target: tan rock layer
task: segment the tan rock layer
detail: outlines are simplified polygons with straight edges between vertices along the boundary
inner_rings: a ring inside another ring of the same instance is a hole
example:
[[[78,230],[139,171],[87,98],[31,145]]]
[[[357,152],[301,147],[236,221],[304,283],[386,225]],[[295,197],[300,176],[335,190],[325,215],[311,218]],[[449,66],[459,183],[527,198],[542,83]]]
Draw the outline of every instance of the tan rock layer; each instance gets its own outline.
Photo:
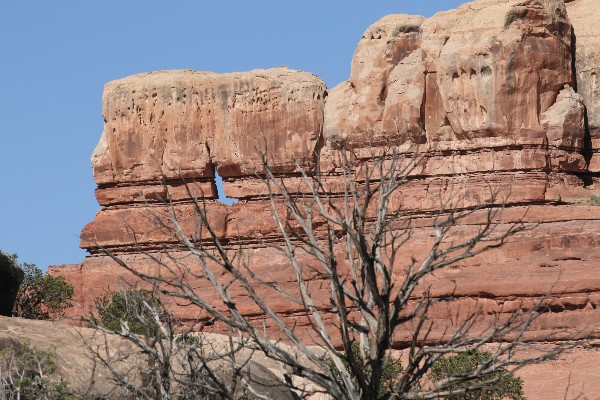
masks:
[[[99,363],[95,364],[84,344],[94,344],[96,348],[104,349],[107,344],[111,350],[117,349],[122,354],[130,355],[117,364],[120,371],[128,371],[133,382],[138,382],[141,367],[147,364],[146,359],[128,343],[115,335],[100,335],[92,329],[69,327],[56,322],[28,320],[19,318],[0,317],[0,342],[9,346],[17,344],[30,344],[38,349],[54,352],[58,375],[68,383],[71,390],[80,396],[117,399],[126,397],[126,393],[115,391],[110,371]],[[517,375],[523,379],[524,394],[528,400],[556,400],[573,399],[584,396],[591,398],[600,391],[600,384],[597,379],[597,367],[600,362],[600,354],[597,350],[598,341],[585,345],[584,343],[568,352],[563,353],[556,358],[539,364],[529,365],[517,371]],[[279,366],[257,350],[253,349],[247,353],[237,355],[238,359],[246,356],[251,351],[251,357],[265,369],[277,373]],[[228,336],[206,334],[202,336],[210,345],[211,349],[219,349],[228,343]],[[530,357],[553,349],[553,344],[537,344],[535,349],[525,350],[525,355]],[[269,389],[270,398],[284,398],[277,390],[285,386],[272,379]],[[405,356],[405,352],[396,352],[401,358]],[[261,376],[268,376],[261,372]],[[593,317],[589,314],[585,317]]]

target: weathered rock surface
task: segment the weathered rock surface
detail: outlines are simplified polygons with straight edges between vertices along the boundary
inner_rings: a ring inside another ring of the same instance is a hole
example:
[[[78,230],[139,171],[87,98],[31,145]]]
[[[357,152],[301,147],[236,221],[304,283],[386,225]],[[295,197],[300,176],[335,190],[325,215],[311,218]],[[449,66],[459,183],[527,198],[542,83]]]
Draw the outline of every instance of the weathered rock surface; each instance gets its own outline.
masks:
[[[240,246],[256,270],[289,290],[295,290],[289,263],[268,244],[281,243],[281,236],[272,220],[267,187],[255,174],[262,170],[257,147],[266,150],[269,163],[291,192],[308,193],[298,174],[298,165],[310,169],[318,158],[327,192],[342,194],[340,162],[333,149],[342,144],[353,149],[358,165],[369,165],[374,154],[390,148],[407,155],[418,153],[422,160],[393,200],[393,207],[408,214],[414,231],[403,255],[423,259],[432,240],[431,213],[439,208],[440,197],[455,195],[459,209],[483,203],[493,190],[505,193],[504,225],[521,219],[539,226],[513,238],[503,247],[440,272],[431,281],[434,296],[457,296],[450,308],[434,308],[430,316],[436,321],[429,340],[443,340],[452,321],[471,309],[481,311],[481,325],[511,315],[518,307],[545,300],[550,308],[531,328],[528,338],[539,341],[551,334],[560,339],[600,338],[600,265],[600,209],[589,203],[599,184],[600,156],[595,154],[600,138],[600,89],[596,79],[600,66],[599,9],[594,0],[574,0],[565,5],[562,0],[479,0],[427,19],[405,15],[388,15],[366,30],[356,49],[349,80],[328,91],[315,75],[280,68],[222,75],[190,71],[164,71],[125,78],[106,85],[104,99],[105,130],[92,159],[98,200],[105,208],[83,229],[81,246],[93,254],[81,264],[50,269],[75,284],[77,305],[71,314],[89,313],[94,298],[110,290],[119,290],[135,280],[101,251],[109,250],[137,269],[149,271],[157,268],[145,252],[163,258],[162,247],[171,247],[173,259],[195,261],[176,244],[168,224],[155,223],[165,216],[164,199],[170,199],[184,230],[210,245],[208,232],[198,231],[191,200],[202,197],[216,236],[232,250]],[[308,321],[290,301],[266,287],[259,291],[295,328],[310,330]],[[225,195],[243,200],[229,207],[216,202],[214,168],[224,179]],[[239,310],[263,323],[257,308],[232,286],[231,293],[239,293]],[[190,307],[173,305],[179,317],[190,322],[208,318]],[[482,215],[455,229],[457,240],[478,228],[484,220]],[[322,280],[314,279],[315,299],[326,306],[327,290]],[[211,287],[201,278],[192,278],[194,287],[212,299]],[[299,254],[300,263],[310,269],[311,260]],[[396,338],[398,347],[411,338],[400,334]]]
[[[580,347],[573,351],[561,355],[555,360],[533,365],[529,365],[520,370],[515,374],[523,379],[523,385],[525,397],[531,400],[538,400],[591,399],[597,398],[600,388],[595,370],[599,361],[598,343],[594,343],[592,346]]]
[[[120,388],[116,387],[113,375],[107,366],[103,364],[98,356],[106,357],[108,348],[112,358],[111,368],[127,377],[132,385],[140,385],[142,373],[147,372],[148,364],[147,358],[131,343],[117,335],[105,334],[94,329],[69,327],[56,322],[30,320],[19,318],[0,318],[0,350],[27,344],[37,349],[52,351],[58,376],[67,382],[72,393],[83,399],[116,399],[129,398]],[[248,351],[239,353],[238,366],[248,373],[247,377],[258,395],[248,394],[250,399],[264,398],[281,400],[294,399],[291,393],[280,380],[278,366],[259,352]],[[223,349],[229,345],[229,338],[222,335],[204,334],[201,339],[206,348],[206,354],[227,354]],[[226,379],[232,373],[228,364],[231,360],[224,358],[213,363],[213,368]],[[177,358],[173,356],[174,368],[177,368]],[[249,354],[253,354],[253,359],[248,362]],[[119,354],[119,358],[115,358],[114,354]],[[219,367],[215,363],[222,363]],[[93,350],[99,353],[94,355]]]
[[[449,12],[439,13],[427,20],[401,15],[387,16],[367,29],[355,52],[350,79],[332,90],[327,101],[324,135],[327,139],[344,141],[356,147],[369,146],[374,143],[398,143],[411,139],[417,143],[452,141],[456,145],[474,138],[517,138],[543,135],[539,114],[552,107],[561,88],[572,83],[571,64],[571,27],[563,4],[558,1],[483,1],[479,0]]]
[[[262,162],[257,149],[267,152],[274,171],[280,173],[296,171],[296,162],[313,162],[322,127],[325,84],[313,74],[280,68],[273,69],[221,75],[188,70],[164,71],[140,74],[114,81],[106,85],[103,100],[104,132],[92,156],[95,179],[99,186],[98,197],[101,204],[130,203],[132,197],[143,201],[155,198],[164,199],[165,189],[180,186],[183,180],[196,182],[198,193],[207,198],[215,198],[216,192],[212,180],[215,166],[222,177],[253,175]]]
[[[576,81],[577,91],[582,97],[587,110],[587,125],[593,146],[592,158],[589,168],[591,172],[600,172],[600,156],[597,149],[600,148],[600,32],[598,28],[600,21],[600,8],[595,0],[573,0],[568,2],[567,10],[574,29],[573,44],[575,48],[574,68],[576,72]]]
[[[555,334],[555,339],[600,337],[600,326],[592,322],[600,318],[600,269],[594,261],[600,256],[600,223],[597,208],[589,205],[551,206],[517,206],[506,210],[502,218],[507,225],[519,221],[540,224],[535,230],[524,232],[499,249],[487,252],[479,257],[464,261],[452,268],[437,272],[426,284],[431,286],[431,295],[438,297],[452,295],[457,299],[450,308],[434,308],[428,316],[437,323],[428,338],[433,342],[443,340],[453,323],[460,320],[459,316],[477,309],[483,312],[479,322],[483,325],[508,315],[521,305],[527,307],[545,299],[550,305],[550,311],[542,315],[530,330],[530,338],[546,338]],[[296,285],[293,272],[286,257],[273,248],[265,248],[261,241],[271,242],[277,239],[277,230],[265,211],[258,215],[256,206],[253,213],[232,212],[228,223],[240,227],[240,234],[245,240],[237,239],[230,233],[233,248],[240,244],[245,246],[244,255],[257,269],[267,274],[269,282],[276,282],[282,288],[294,294]],[[74,310],[74,314],[91,310],[94,299],[107,291],[123,290],[136,281],[132,274],[125,273],[115,261],[103,256],[87,258],[82,266],[76,265],[56,271],[60,273],[76,285],[78,310]],[[431,217],[421,216],[412,219],[412,237],[398,265],[407,264],[412,256],[419,261],[426,256],[432,240]],[[277,312],[288,316],[299,331],[306,331],[308,341],[310,336],[310,321],[303,316],[302,308],[270,288],[259,286],[257,290]],[[169,277],[169,272],[158,267],[151,257],[163,257],[157,252],[144,255],[137,253],[122,254],[120,258],[133,269]],[[223,308],[210,284],[202,278],[189,277],[190,283],[208,299],[213,299],[216,307]],[[170,260],[163,258],[167,263],[174,260],[195,270],[200,270],[197,259],[183,251],[171,251]],[[263,323],[261,315],[256,313],[256,306],[243,300],[243,290],[230,287],[230,294],[240,293],[238,309],[242,312],[255,316],[257,323]],[[463,227],[458,227],[452,238],[458,240],[474,232],[485,219],[482,215],[473,219]],[[195,308],[175,307],[177,316],[183,320],[193,321],[209,319]],[[298,252],[297,261],[307,269],[316,264],[313,258]],[[326,307],[329,300],[327,292],[315,290],[315,302]],[[410,333],[395,335],[399,346],[411,339]],[[314,287],[328,287],[322,277],[311,280]],[[264,222],[251,225],[246,221],[237,218],[254,219]],[[345,268],[346,262],[340,255],[340,271]],[[222,328],[217,325],[212,328],[218,331]],[[449,321],[449,315],[456,317]]]
[[[70,389],[79,394],[88,394],[90,399],[97,395],[108,393],[114,388],[110,378],[110,372],[100,364],[95,365],[83,343],[92,344],[95,332],[90,329],[70,327],[57,322],[30,320],[16,317],[10,318],[0,317],[0,349],[5,350],[12,347],[29,344],[35,348],[45,350],[50,350],[55,353],[54,361],[58,368],[58,374],[68,381]],[[129,344],[115,336],[108,337],[108,342],[114,351],[121,351],[125,354],[131,353],[133,349]],[[99,337],[95,344],[101,344]],[[93,380],[92,374],[96,372]]]
[[[20,286],[24,278],[24,272],[18,264],[4,252],[0,251],[0,315],[5,316],[11,316],[15,300]]]

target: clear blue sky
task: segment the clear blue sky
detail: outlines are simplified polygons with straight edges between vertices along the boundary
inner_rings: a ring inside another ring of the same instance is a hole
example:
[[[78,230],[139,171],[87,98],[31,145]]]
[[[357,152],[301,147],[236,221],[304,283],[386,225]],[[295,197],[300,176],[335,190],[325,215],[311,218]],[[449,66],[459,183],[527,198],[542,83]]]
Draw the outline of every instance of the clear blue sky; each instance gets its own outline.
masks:
[[[438,11],[454,8],[463,0],[389,0],[233,1],[166,1],[130,0],[126,1],[58,0],[51,1],[3,0],[0,14],[0,249],[10,253],[18,253],[22,261],[33,262],[43,269],[50,265],[80,262],[87,254],[79,248],[78,234],[100,208],[94,197],[94,183],[89,158],[102,132],[101,99],[103,85],[112,80],[140,72],[163,69],[190,69],[223,72],[242,71],[283,65],[317,74],[331,87],[348,78],[353,51],[364,30],[375,21],[387,14],[402,13],[430,16]]]

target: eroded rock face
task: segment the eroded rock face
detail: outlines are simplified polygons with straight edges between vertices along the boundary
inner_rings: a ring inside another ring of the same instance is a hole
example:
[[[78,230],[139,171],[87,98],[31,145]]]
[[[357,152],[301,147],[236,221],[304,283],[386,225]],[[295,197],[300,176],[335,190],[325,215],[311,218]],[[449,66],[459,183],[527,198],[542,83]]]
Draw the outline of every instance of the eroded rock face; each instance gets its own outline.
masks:
[[[396,143],[412,140],[416,143],[451,141],[457,144],[477,138],[503,138],[512,139],[544,136],[539,117],[555,103],[557,94],[566,84],[571,85],[571,28],[563,2],[557,1],[505,1],[492,0],[469,3],[453,11],[439,13],[427,20],[401,15],[387,16],[367,29],[355,52],[350,80],[331,90],[327,105],[324,135],[327,139],[346,142],[357,148],[380,142]]]
[[[353,59],[350,80],[332,89],[327,100],[324,136],[327,140],[351,142],[355,145],[361,144],[365,146],[397,142],[413,137],[418,140],[423,129],[421,118],[421,104],[424,84],[422,71],[418,66],[420,62],[421,33],[420,26],[425,18],[407,15],[388,15],[367,29],[358,45]]]
[[[344,189],[336,146],[352,147],[358,165],[370,165],[373,154],[389,148],[413,155],[416,148],[423,161],[411,172],[410,179],[391,200],[395,209],[408,212],[414,231],[403,255],[423,259],[432,242],[431,213],[439,209],[440,196],[455,194],[458,208],[472,207],[488,200],[491,191],[507,190],[503,225],[520,220],[540,225],[533,231],[523,232],[503,247],[436,274],[434,296],[460,296],[451,307],[432,310],[431,342],[443,340],[448,331],[448,316],[477,308],[485,311],[481,323],[511,315],[521,304],[534,304],[553,290],[552,309],[538,320],[528,336],[535,341],[563,327],[564,338],[600,337],[600,325],[596,324],[600,307],[599,254],[600,209],[588,203],[594,188],[583,184],[582,175],[592,184],[598,180],[593,174],[594,156],[589,170],[583,153],[590,151],[586,128],[595,136],[598,116],[595,80],[598,39],[592,22],[597,10],[592,0],[573,0],[566,9],[562,0],[479,0],[428,19],[405,15],[388,15],[367,29],[357,47],[349,80],[328,91],[315,75],[280,68],[222,75],[190,71],[164,71],[125,78],[108,84],[104,96],[105,131],[92,159],[99,202],[106,207],[82,231],[82,246],[93,254],[80,265],[52,269],[75,284],[78,306],[71,313],[88,313],[95,297],[135,280],[100,250],[109,250],[137,269],[148,271],[156,267],[146,253],[163,258],[162,247],[178,247],[168,224],[155,223],[169,211],[162,200],[169,198],[183,229],[210,246],[211,236],[198,230],[191,199],[203,198],[215,236],[232,249],[242,248],[257,270],[293,292],[293,273],[288,262],[268,244],[281,244],[282,238],[272,218],[267,188],[255,174],[262,169],[256,146],[264,143],[270,165],[290,191],[300,195],[309,191],[298,175],[298,164],[311,169],[318,153],[326,191],[341,195]],[[264,291],[272,306],[298,329],[310,330],[310,324],[295,305],[278,294]],[[243,199],[229,208],[217,202],[213,178],[215,166],[224,180],[225,195]],[[254,305],[239,293],[239,309],[259,322],[262,318]],[[327,283],[315,278],[315,302],[327,307]],[[209,318],[183,306],[174,308],[182,320],[196,321]],[[486,219],[482,217],[458,228],[457,240],[478,228]],[[193,286],[214,300],[209,284],[196,276]],[[191,256],[179,246],[170,256],[185,261]],[[299,255],[300,263],[310,269],[312,261]],[[398,335],[398,346],[411,337]],[[325,238],[326,229],[316,231]]]
[[[5,316],[11,316],[15,300],[20,286],[24,278],[24,273],[19,264],[5,253],[0,250],[0,315]]]
[[[322,127],[325,84],[313,74],[280,68],[271,69],[221,75],[188,70],[162,71],[140,74],[114,81],[106,85],[103,100],[104,132],[92,156],[95,180],[99,185],[98,200],[105,205],[130,201],[130,196],[137,196],[141,201],[164,198],[164,188],[175,189],[185,180],[194,181],[204,198],[213,198],[217,195],[212,181],[215,166],[222,177],[254,175],[262,166],[258,148],[267,153],[273,169],[277,173],[294,172],[297,163],[314,163],[315,151]]]
[[[595,0],[574,0],[567,3],[568,13],[574,29],[573,44],[575,48],[575,60],[574,65],[576,73],[577,92],[582,96],[587,110],[587,128],[590,134],[593,147],[593,152],[589,169],[593,172],[600,172],[600,155],[597,154],[600,147],[600,32],[598,28],[600,24],[600,8]]]
[[[179,71],[162,71],[136,75],[106,84],[103,100],[103,114],[106,122],[105,129],[99,144],[92,157],[96,181],[100,184],[154,180],[162,175],[166,178],[213,177],[213,162],[223,177],[254,174],[259,163],[256,147],[263,146],[273,160],[276,172],[291,172],[296,168],[292,161],[312,158],[320,132],[323,116],[323,99],[325,87],[322,81],[312,74],[280,68],[222,75],[187,70]]]

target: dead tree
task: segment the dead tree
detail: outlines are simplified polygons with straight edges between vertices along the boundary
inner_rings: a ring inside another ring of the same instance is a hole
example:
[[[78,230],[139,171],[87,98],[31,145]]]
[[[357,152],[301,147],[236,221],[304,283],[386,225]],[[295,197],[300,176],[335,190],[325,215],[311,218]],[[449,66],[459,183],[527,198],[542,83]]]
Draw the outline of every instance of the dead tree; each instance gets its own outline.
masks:
[[[95,363],[107,369],[115,384],[109,391],[102,394],[106,398],[156,399],[220,399],[265,399],[272,398],[291,399],[291,395],[264,369],[252,361],[253,349],[241,336],[204,334],[181,328],[177,320],[159,301],[157,292],[145,290],[129,289],[111,294],[112,299],[124,300],[106,315],[106,307],[111,300],[97,305],[101,316],[88,318],[88,324],[98,329],[92,338],[82,338],[88,351]],[[112,347],[111,335],[124,339],[129,346],[116,349]],[[119,318],[119,327],[103,319],[102,315]],[[92,392],[94,372],[88,392]]]
[[[431,311],[457,301],[453,294],[433,295],[431,278],[439,271],[502,246],[517,234],[534,227],[521,221],[502,223],[508,192],[489,187],[489,198],[477,204],[466,204],[457,177],[447,177],[449,191],[437,194],[438,207],[427,214],[430,241],[420,244],[420,256],[414,255],[414,210],[402,208],[403,188],[415,179],[425,158],[389,151],[373,154],[367,159],[358,159],[350,150],[338,149],[336,174],[320,172],[319,167],[307,168],[297,164],[301,183],[292,188],[270,168],[268,156],[262,154],[263,166],[259,176],[267,189],[272,218],[281,237],[278,243],[263,243],[286,258],[293,285],[281,285],[256,270],[246,249],[222,241],[209,222],[206,202],[200,198],[194,199],[195,225],[191,232],[180,223],[174,204],[165,199],[166,207],[153,210],[153,217],[160,228],[167,230],[177,245],[162,252],[145,254],[160,272],[150,273],[137,270],[109,251],[105,252],[125,269],[159,292],[162,298],[184,303],[196,308],[207,318],[239,337],[238,345],[259,351],[279,366],[283,381],[299,398],[317,390],[329,394],[336,399],[424,399],[441,398],[497,385],[494,372],[506,369],[511,370],[555,356],[564,346],[529,357],[521,356],[519,350],[530,345],[526,336],[531,325],[544,310],[542,300],[535,307],[521,308],[509,316],[481,322],[478,309],[456,317],[440,335]],[[433,382],[427,376],[433,364],[441,357],[491,347],[492,356],[473,371]],[[271,297],[284,298],[300,310],[308,323],[301,329],[289,322],[272,304]],[[402,368],[391,379],[386,373],[394,348],[403,348]],[[243,297],[262,315],[262,324],[245,315],[238,306]],[[192,284],[200,279],[210,282],[210,291],[198,292]],[[469,232],[456,233],[464,221],[478,221]],[[182,249],[190,256],[182,258],[174,253]],[[240,383],[251,389],[253,384],[241,378]]]

